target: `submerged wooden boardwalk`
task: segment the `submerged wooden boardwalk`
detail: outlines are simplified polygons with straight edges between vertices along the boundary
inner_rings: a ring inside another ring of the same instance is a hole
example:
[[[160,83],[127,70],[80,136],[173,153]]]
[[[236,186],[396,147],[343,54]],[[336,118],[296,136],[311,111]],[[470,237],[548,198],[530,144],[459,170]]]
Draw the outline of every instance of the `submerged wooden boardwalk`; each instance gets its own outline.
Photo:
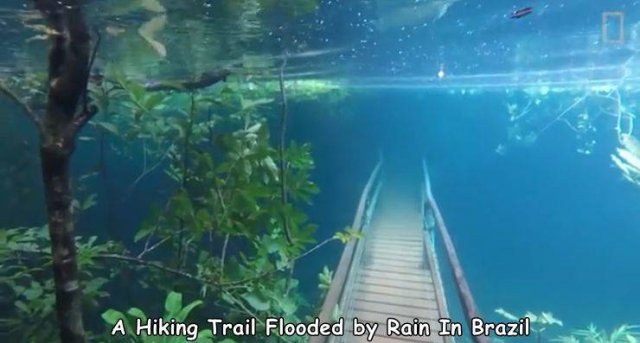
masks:
[[[336,343],[370,342],[365,335],[354,335],[352,321],[356,317],[359,322],[378,323],[378,328],[372,342],[387,343],[419,342],[452,343],[454,338],[437,335],[440,329],[439,318],[450,318],[435,248],[434,239],[437,228],[446,229],[431,193],[426,166],[423,187],[415,187],[408,192],[399,185],[406,184],[406,180],[391,180],[381,177],[381,164],[377,165],[364,189],[352,227],[361,229],[365,238],[347,243],[319,317],[324,322],[335,320],[336,313],[345,320],[345,335],[339,336],[310,338],[311,343],[329,342]],[[393,334],[388,326],[390,318],[402,323],[429,323],[432,332],[427,336],[405,336]],[[466,317],[475,316],[475,306],[470,298],[465,299],[468,287],[460,270],[454,272]],[[453,249],[448,234],[444,232],[445,247]],[[454,264],[458,263],[454,252],[447,251],[449,260],[454,259]],[[485,342],[479,338],[476,342]]]

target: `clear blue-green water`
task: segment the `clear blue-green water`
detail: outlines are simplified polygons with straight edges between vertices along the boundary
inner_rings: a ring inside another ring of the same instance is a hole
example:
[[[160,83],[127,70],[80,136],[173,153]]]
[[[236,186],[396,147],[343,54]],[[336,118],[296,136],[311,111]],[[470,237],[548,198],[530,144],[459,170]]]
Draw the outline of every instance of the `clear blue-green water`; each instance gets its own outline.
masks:
[[[167,78],[189,78],[215,68],[232,65],[233,80],[244,90],[278,80],[281,57],[288,56],[283,76],[292,89],[315,83],[329,83],[345,95],[335,100],[324,94],[302,99],[289,95],[288,138],[311,144],[315,168],[310,176],[321,191],[303,209],[318,227],[314,235],[320,241],[351,223],[363,187],[381,152],[388,167],[420,173],[421,159],[428,161],[434,193],[445,218],[481,315],[492,320],[502,320],[494,311],[500,307],[515,314],[550,312],[564,323],[544,331],[546,340],[592,324],[609,331],[622,324],[640,324],[640,178],[630,182],[612,160],[626,137],[640,137],[633,124],[637,124],[640,2],[628,0],[592,1],[353,0],[281,1],[240,0],[160,2],[166,9],[166,22],[155,38],[167,49],[165,57],[141,38],[136,30],[157,15],[136,1],[88,1],[84,9],[90,25],[101,31],[103,40],[93,69],[103,70],[111,63],[119,63],[127,77],[143,82]],[[150,214],[149,205],[169,196],[175,184],[165,175],[166,162],[131,187],[143,168],[142,142],[114,139],[103,156],[96,141],[79,141],[71,167],[76,178],[98,168],[109,177],[97,177],[83,183],[80,192],[97,193],[97,204],[78,217],[76,233],[121,242],[134,251],[133,232]],[[46,221],[39,170],[37,135],[11,100],[0,96],[0,190],[0,229],[43,225]],[[46,71],[46,40],[30,38],[41,34],[34,25],[44,24],[29,2],[6,0],[0,6],[0,79],[10,85]],[[333,242],[297,263],[296,274],[305,300],[318,303],[317,275],[325,264],[335,270],[344,245]],[[444,252],[438,251],[452,315],[463,320]],[[115,283],[108,288],[113,295],[98,309],[135,307]],[[0,316],[16,301],[14,293],[0,293]],[[278,128],[278,106],[266,108],[274,138]],[[16,91],[26,102],[37,98],[29,90],[44,88],[36,83]],[[519,19],[510,18],[512,11],[528,6],[534,8],[531,14]],[[279,105],[278,92],[268,94]],[[98,136],[89,128],[86,136]],[[231,246],[241,252],[246,246]]]

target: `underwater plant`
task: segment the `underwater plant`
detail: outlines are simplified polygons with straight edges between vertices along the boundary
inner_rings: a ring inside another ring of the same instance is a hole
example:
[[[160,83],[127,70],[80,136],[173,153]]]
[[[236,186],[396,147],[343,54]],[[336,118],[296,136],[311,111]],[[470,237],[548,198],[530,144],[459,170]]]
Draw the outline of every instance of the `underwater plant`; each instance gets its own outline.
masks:
[[[628,181],[640,186],[640,143],[634,136],[623,134],[620,139],[621,147],[616,149],[616,154],[612,154],[611,157],[614,163]]]
[[[313,235],[315,228],[298,206],[309,202],[318,189],[309,179],[314,165],[309,144],[289,143],[286,136],[286,90],[282,76],[279,83],[282,106],[276,107],[274,99],[244,92],[241,86],[231,83],[206,89],[185,90],[179,83],[157,90],[130,79],[115,67],[106,69],[103,82],[91,85],[89,94],[99,113],[78,140],[97,146],[100,168],[77,177],[76,188],[84,190],[81,197],[71,202],[73,221],[86,209],[116,211],[113,202],[88,188],[89,182],[100,174],[103,182],[110,169],[106,155],[134,160],[138,149],[142,148],[142,171],[123,187],[110,189],[107,195],[118,192],[123,202],[152,174],[164,175],[166,187],[157,193],[157,203],[151,205],[144,221],[119,240],[117,235],[106,235],[104,240],[77,241],[78,261],[84,301],[93,305],[84,307],[89,318],[104,306],[102,301],[111,295],[106,290],[122,290],[125,299],[132,299],[135,291],[170,292],[177,290],[189,297],[196,297],[231,319],[283,317],[290,322],[301,321],[301,310],[309,306],[297,290],[299,282],[293,278],[293,264],[332,241],[346,242],[357,237],[357,232],[347,229],[314,245]],[[2,303],[9,302],[10,316],[3,324],[12,332],[25,333],[37,322],[51,330],[39,330],[49,334],[56,332],[51,304],[55,291],[46,270],[51,258],[42,248],[26,253],[19,242],[26,237],[11,233],[2,254],[9,262],[26,261],[20,280],[13,280],[9,274],[16,268],[5,264],[0,278],[11,290],[10,299],[0,299]],[[275,145],[269,133],[269,118],[280,118],[280,132]],[[42,247],[48,244],[46,235],[35,235],[29,243]],[[30,297],[11,303],[23,290]],[[47,340],[45,333],[42,337],[28,337],[36,342]],[[140,308],[153,308],[154,302],[146,301]],[[85,337],[92,337],[96,334],[88,330]]]
[[[142,343],[154,343],[159,342],[168,343],[199,342],[213,342],[213,336],[211,330],[206,329],[191,333],[193,336],[187,338],[178,336],[168,337],[163,337],[149,336],[143,330],[141,336],[131,335],[135,330],[130,318],[136,319],[144,323],[148,321],[151,317],[144,313],[144,311],[133,306],[124,313],[113,309],[109,309],[102,313],[102,318],[109,326],[108,330],[121,326],[131,342]],[[178,323],[184,323],[192,311],[204,303],[200,300],[196,300],[184,306],[183,303],[182,294],[175,292],[169,292],[164,303],[164,314],[161,316],[156,316],[153,318],[161,318],[166,322],[174,320]],[[226,339],[219,342],[230,343],[235,342],[230,339]]]
[[[9,335],[17,341],[42,342],[50,341],[57,333],[55,306],[55,286],[51,271],[52,257],[50,253],[48,234],[45,227],[26,227],[0,230],[0,279],[0,302],[8,310],[12,307],[12,312],[4,312],[0,322],[0,331]],[[110,295],[104,290],[110,275],[118,271],[103,268],[103,266],[93,263],[93,256],[119,250],[112,242],[98,244],[96,236],[85,239],[77,236],[76,241],[79,276],[83,286],[82,303],[85,310],[96,310],[100,305],[100,301],[105,299]]]
[[[577,330],[573,331],[569,336],[560,336],[552,341],[563,343],[637,343],[640,339],[640,326],[636,325],[622,325],[613,330],[610,335],[607,332],[596,327],[595,325],[591,324],[587,329]]]
[[[520,316],[513,315],[512,313],[508,312],[502,308],[499,308],[494,311],[498,314],[508,320],[517,322],[520,318],[529,318],[531,326],[531,330],[536,334],[536,341],[541,343],[542,339],[542,332],[544,331],[552,325],[563,326],[563,322],[560,320],[554,317],[552,313],[548,312],[543,312],[537,315],[529,311],[527,311],[524,315]]]
[[[100,32],[92,51],[80,0],[44,1],[36,3],[48,25],[32,27],[52,42],[48,74],[39,72],[16,74],[0,84],[1,94],[17,104],[37,128],[41,141],[40,150],[48,208],[48,225],[0,230],[0,301],[2,305],[0,341],[6,337],[23,341],[48,342],[58,333],[63,342],[84,342],[100,335],[94,324],[108,301],[132,300],[137,292],[164,293],[176,291],[201,301],[229,318],[280,316],[291,322],[299,321],[309,306],[298,291],[298,282],[294,277],[294,263],[331,242],[344,242],[358,238],[357,232],[346,230],[315,243],[315,228],[301,209],[319,190],[309,178],[314,166],[310,145],[289,141],[286,134],[288,110],[286,101],[314,100],[323,95],[338,101],[346,94],[338,84],[321,80],[290,81],[285,78],[286,57],[278,67],[279,55],[255,58],[265,65],[226,79],[239,69],[202,70],[200,65],[189,63],[189,73],[201,77],[174,81],[150,80],[132,67],[129,52],[91,74],[100,43]],[[110,3],[104,13],[117,16],[121,4],[123,14],[138,8],[157,14],[126,42],[147,41],[130,51],[153,50],[163,58],[170,52],[158,36],[171,22],[161,1],[143,1]],[[139,215],[145,219],[133,227],[119,228],[112,221],[132,200],[151,176],[163,179],[163,188],[150,196],[157,200]],[[76,144],[94,151],[96,166],[72,176],[69,165]],[[139,173],[116,184],[114,172],[125,159],[140,167]],[[316,1],[297,2],[293,16],[314,11]],[[122,24],[110,24],[102,28],[107,40],[123,33]],[[106,213],[106,221],[81,219],[88,210]],[[272,73],[274,68],[280,72],[278,80],[249,77]],[[74,229],[96,232],[98,237],[81,238]],[[279,121],[277,137],[271,136],[270,120]],[[210,50],[198,53],[208,66]],[[154,308],[154,302],[147,298],[139,307]],[[240,16],[256,9],[239,5]],[[265,8],[280,10],[278,4],[264,1]],[[73,53],[61,54],[68,47]]]

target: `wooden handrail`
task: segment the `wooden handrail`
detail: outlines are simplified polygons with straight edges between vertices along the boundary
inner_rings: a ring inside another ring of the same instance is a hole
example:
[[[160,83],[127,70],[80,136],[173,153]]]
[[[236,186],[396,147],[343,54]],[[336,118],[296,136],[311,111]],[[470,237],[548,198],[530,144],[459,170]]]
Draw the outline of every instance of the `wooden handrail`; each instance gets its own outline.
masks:
[[[424,229],[423,238],[423,242],[426,256],[426,260],[429,266],[429,274],[434,284],[435,299],[438,306],[438,313],[441,318],[449,318],[449,312],[441,276],[437,257],[435,249],[433,226],[427,227],[425,220],[427,213],[424,208],[425,206],[423,206],[423,217],[422,217]],[[444,343],[449,343],[454,342],[453,336],[443,336]],[[423,199],[423,204],[426,204]]]
[[[439,234],[442,238],[450,268],[453,273],[456,289],[461,301],[466,322],[469,327],[471,326],[471,320],[479,316],[470,288],[464,275],[463,270],[451,238],[449,234],[438,206],[432,193],[430,181],[427,166],[425,161],[423,161],[423,168],[425,180],[425,190],[426,200],[433,212],[435,219],[435,224]],[[489,338],[486,336],[471,336],[472,340],[476,343],[489,343]]]
[[[342,254],[337,268],[318,317],[320,323],[328,323],[334,310],[340,299],[346,282],[358,240],[353,239],[346,244]],[[352,225],[353,229],[361,230],[367,202],[373,186],[382,165],[382,159],[380,159],[370,176],[361,195]],[[311,336],[308,343],[323,343],[329,337],[323,336]]]

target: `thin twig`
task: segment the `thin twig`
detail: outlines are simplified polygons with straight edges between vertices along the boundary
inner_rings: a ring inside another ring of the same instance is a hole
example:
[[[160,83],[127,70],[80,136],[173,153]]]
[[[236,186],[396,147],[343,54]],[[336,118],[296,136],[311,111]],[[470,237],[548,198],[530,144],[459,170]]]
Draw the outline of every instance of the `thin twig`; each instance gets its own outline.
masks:
[[[203,283],[213,287],[226,288],[242,285],[261,279],[275,272],[284,270],[282,268],[276,268],[269,271],[266,271],[254,276],[240,280],[224,282],[214,282],[174,268],[167,267],[159,263],[145,260],[137,257],[115,254],[98,254],[93,256],[93,258],[100,259],[107,259],[118,260],[137,264],[155,268],[165,272]],[[295,257],[288,262],[292,263],[305,257],[332,241],[336,238],[328,238],[302,254]]]
[[[153,246],[149,247],[145,247],[145,249],[136,257],[140,258],[144,257],[147,254],[153,251],[166,242],[172,238],[170,237],[165,237],[165,238],[155,243]]]
[[[41,134],[43,129],[41,119],[26,102],[22,101],[18,96],[5,85],[0,81],[0,93],[1,93],[19,106],[20,106],[22,110],[27,117],[36,127]]]
[[[143,171],[134,181],[128,188],[125,194],[122,199],[123,202],[130,196],[134,189],[141,180],[149,174],[156,170],[166,159],[171,151],[173,146],[171,144],[166,150],[158,161],[154,165],[147,169],[146,163],[147,164],[146,148],[143,148],[144,153],[143,154],[144,161],[143,162]]]
[[[115,254],[100,254],[92,256],[93,258],[102,259],[110,259],[124,261],[155,268],[171,274],[179,275],[185,278],[206,283],[208,283],[208,280],[203,279],[194,275],[172,268],[164,266],[160,263],[148,261],[137,257]]]
[[[92,105],[88,105],[87,109],[82,111],[76,116],[71,124],[67,129],[67,139],[74,139],[81,129],[97,114],[98,110],[96,106]]]
[[[166,200],[166,201],[161,214],[157,217],[155,222],[154,227],[148,236],[145,242],[144,249],[138,256],[140,258],[149,252],[149,247],[151,240],[158,230],[160,225],[160,222],[169,209],[171,202],[171,198]],[[159,244],[158,242],[151,248],[156,249]],[[170,240],[170,237],[165,238]]]
[[[279,154],[280,160],[280,166],[279,170],[280,174],[281,202],[283,209],[282,222],[283,220],[284,231],[286,238],[289,244],[294,244],[291,235],[287,216],[284,213],[284,209],[287,205],[286,173],[287,163],[285,159],[286,138],[286,134],[288,111],[288,107],[284,84],[284,73],[287,63],[287,55],[285,52],[282,64],[280,68],[279,81],[280,93],[282,105],[281,111],[280,134]]]
[[[93,67],[95,60],[102,38],[102,37],[97,27],[94,27],[94,30],[97,37],[96,43],[90,57],[89,63],[87,67],[86,75],[87,75],[85,84],[84,101],[83,107],[85,112],[87,112],[89,107],[88,104],[89,103],[88,96],[88,89],[89,81],[91,77],[91,71]]]
[[[224,270],[226,255],[228,245],[229,241],[230,235],[228,232],[225,236],[220,259],[220,280],[222,280],[224,276]]]

